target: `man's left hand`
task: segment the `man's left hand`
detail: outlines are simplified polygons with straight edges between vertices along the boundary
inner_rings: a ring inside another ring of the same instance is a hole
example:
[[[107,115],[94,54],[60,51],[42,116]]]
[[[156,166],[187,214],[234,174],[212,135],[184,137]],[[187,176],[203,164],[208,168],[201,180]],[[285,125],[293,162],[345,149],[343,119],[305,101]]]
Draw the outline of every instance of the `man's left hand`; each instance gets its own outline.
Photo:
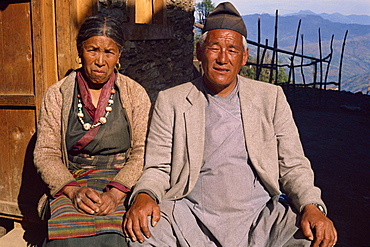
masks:
[[[323,214],[314,204],[309,204],[304,207],[301,223],[303,233],[306,237],[312,241],[312,247],[331,247],[335,245],[337,241],[337,232],[332,221]]]

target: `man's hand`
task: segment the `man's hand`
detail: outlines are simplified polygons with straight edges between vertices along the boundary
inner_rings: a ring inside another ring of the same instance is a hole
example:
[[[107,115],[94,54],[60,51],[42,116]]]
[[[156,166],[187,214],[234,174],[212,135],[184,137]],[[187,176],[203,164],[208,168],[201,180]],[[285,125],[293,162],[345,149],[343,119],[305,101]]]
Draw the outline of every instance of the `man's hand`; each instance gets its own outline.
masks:
[[[311,247],[331,247],[335,245],[337,241],[337,233],[332,221],[325,216],[314,204],[309,204],[304,207],[301,223],[302,230],[304,235],[313,242]]]
[[[89,214],[94,214],[99,212],[99,205],[101,204],[101,200],[99,196],[99,193],[97,192],[93,189],[85,187],[71,186],[66,186],[63,192],[72,202],[74,206],[79,212]]]
[[[151,235],[148,226],[148,216],[152,216],[151,225],[154,227],[160,219],[160,209],[158,205],[148,194],[144,193],[139,193],[135,199],[133,204],[127,212],[125,216],[124,223],[124,231],[126,236],[130,237],[132,241],[144,242],[144,238],[143,233],[148,239]]]

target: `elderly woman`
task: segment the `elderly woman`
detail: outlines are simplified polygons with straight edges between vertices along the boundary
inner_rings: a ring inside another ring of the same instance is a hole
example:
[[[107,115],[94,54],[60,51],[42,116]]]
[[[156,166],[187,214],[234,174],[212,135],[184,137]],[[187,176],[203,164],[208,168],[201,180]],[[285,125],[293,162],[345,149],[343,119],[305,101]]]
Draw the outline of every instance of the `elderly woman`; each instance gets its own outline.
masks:
[[[47,91],[42,102],[37,134],[37,141],[34,153],[34,163],[42,178],[50,190],[49,198],[50,216],[48,223],[48,236],[41,246],[126,246],[122,228],[123,216],[125,212],[124,199],[142,173],[144,149],[150,105],[150,101],[144,89],[136,82],[118,72],[120,56],[123,48],[123,33],[119,22],[111,17],[94,16],[87,19],[82,26],[77,37],[77,47],[82,67],[50,87]]]

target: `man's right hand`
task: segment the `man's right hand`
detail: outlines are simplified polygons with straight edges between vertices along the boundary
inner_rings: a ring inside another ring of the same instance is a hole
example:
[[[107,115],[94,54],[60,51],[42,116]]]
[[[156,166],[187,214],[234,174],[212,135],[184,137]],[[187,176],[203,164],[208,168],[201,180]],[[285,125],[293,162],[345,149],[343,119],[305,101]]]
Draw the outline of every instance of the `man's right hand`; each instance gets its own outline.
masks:
[[[139,193],[135,199],[133,204],[127,212],[125,216],[124,223],[124,231],[126,236],[130,237],[132,241],[144,242],[144,234],[147,239],[151,236],[148,225],[148,216],[151,216],[151,225],[154,227],[160,219],[160,208],[156,202],[149,195],[145,193]]]

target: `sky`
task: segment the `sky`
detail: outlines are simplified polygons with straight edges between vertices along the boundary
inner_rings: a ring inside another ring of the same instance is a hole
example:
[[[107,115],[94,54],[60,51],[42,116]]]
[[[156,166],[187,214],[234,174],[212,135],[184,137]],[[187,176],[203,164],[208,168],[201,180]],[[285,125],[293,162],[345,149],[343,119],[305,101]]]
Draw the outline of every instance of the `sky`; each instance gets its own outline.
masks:
[[[317,14],[326,13],[331,14],[335,13],[339,13],[345,15],[349,15],[353,14],[358,15],[370,15],[370,0],[211,0],[216,5],[221,2],[230,1],[237,8],[241,15],[258,14],[266,13],[269,14],[274,15],[278,8],[279,15],[283,15],[287,14],[296,13],[302,10],[309,10]],[[197,0],[196,2],[201,2],[201,0]]]

